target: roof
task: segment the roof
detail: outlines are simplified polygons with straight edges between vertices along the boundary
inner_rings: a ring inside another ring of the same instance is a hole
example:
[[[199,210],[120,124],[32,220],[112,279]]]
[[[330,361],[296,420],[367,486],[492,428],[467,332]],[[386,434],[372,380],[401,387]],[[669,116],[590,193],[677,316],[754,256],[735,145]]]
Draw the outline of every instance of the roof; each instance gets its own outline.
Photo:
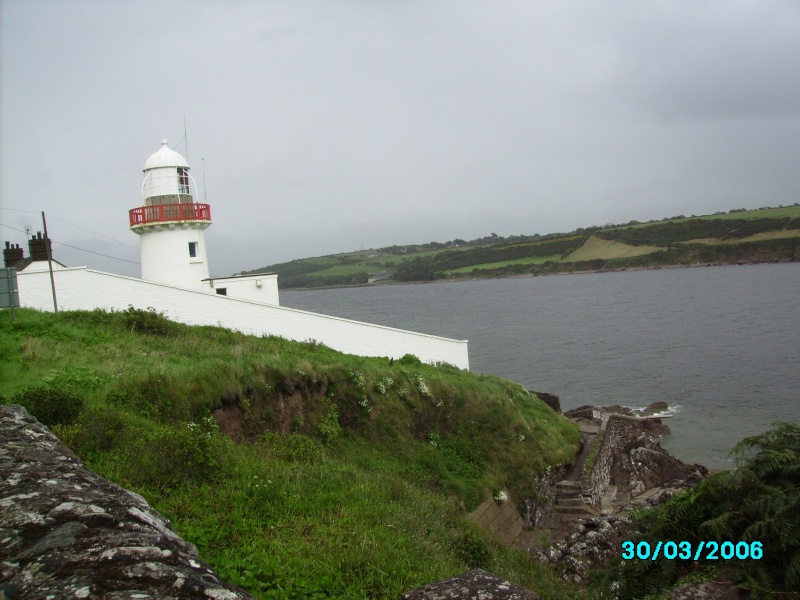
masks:
[[[27,257],[13,265],[17,272],[21,272],[32,264],[37,263],[46,263],[49,261],[35,261],[32,257]],[[54,267],[68,268],[65,265],[54,259],[51,259]]]
[[[150,156],[146,162],[143,171],[147,171],[153,169],[167,167],[182,167],[189,168],[188,162],[181,154],[169,148],[167,139],[162,139],[161,144],[161,148]]]

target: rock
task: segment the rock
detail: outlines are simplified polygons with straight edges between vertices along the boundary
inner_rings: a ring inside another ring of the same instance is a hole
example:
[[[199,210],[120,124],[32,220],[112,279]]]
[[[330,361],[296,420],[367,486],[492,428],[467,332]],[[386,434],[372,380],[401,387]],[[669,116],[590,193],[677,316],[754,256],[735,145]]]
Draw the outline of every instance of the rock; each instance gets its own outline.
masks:
[[[511,582],[504,580],[493,574],[480,569],[476,569],[443,581],[427,585],[421,588],[407,592],[402,595],[403,600],[455,600],[470,599],[493,600],[540,600],[538,594]]]
[[[640,416],[647,417],[658,414],[663,414],[669,410],[669,406],[667,402],[661,401],[656,401],[647,406],[644,410],[640,411]]]
[[[708,581],[700,583],[688,583],[674,588],[670,597],[673,600],[746,600],[751,598],[750,594],[744,590],[737,588],[731,584],[724,584]]]
[[[245,591],[220,581],[207,564],[198,559],[196,547],[180,538],[166,519],[151,508],[143,498],[116,485],[88,470],[76,456],[21,406],[5,406],[0,409],[0,587],[0,599],[20,599],[103,598],[107,600],[203,598],[234,600],[252,598]]]
[[[597,407],[586,405],[584,405],[577,408],[570,410],[562,414],[567,417],[574,420],[583,418],[584,419],[593,419],[598,410]]]
[[[629,527],[629,516],[603,516],[580,521],[574,533],[567,539],[538,552],[537,556],[540,561],[551,564],[560,568],[562,577],[566,580],[578,583],[582,581],[588,571],[607,564],[613,557],[618,555],[620,550],[620,541],[628,537]]]
[[[687,465],[662,448],[656,437],[669,431],[657,417],[647,416],[668,410],[666,403],[654,403],[640,413],[621,406],[598,407],[583,406],[564,413],[583,427],[590,420],[600,427],[594,443],[600,444],[594,451],[594,460],[590,469],[583,471],[584,464],[577,464],[572,468],[579,469],[581,496],[584,502],[593,501],[602,507],[601,516],[576,520],[572,510],[556,533],[564,538],[549,547],[538,548],[534,551],[540,560],[561,568],[564,579],[577,582],[582,580],[588,570],[604,566],[614,557],[619,555],[621,541],[629,536],[629,517],[625,514],[633,509],[648,508],[664,502],[686,488],[698,484],[709,472],[699,465]],[[554,494],[561,494],[556,500],[569,500],[574,503],[573,494],[562,486],[556,486]]]
[[[551,408],[557,413],[561,413],[560,398],[556,395],[551,393],[543,392],[534,392],[533,393],[540,399],[546,403]]]

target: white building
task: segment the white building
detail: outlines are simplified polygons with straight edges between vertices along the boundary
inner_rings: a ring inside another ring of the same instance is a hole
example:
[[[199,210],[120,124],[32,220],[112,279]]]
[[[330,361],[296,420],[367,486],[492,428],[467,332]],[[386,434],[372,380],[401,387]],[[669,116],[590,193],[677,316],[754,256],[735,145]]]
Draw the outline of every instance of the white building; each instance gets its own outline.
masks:
[[[52,279],[57,293],[52,292],[47,248],[50,241],[38,236],[29,241],[31,257],[24,259],[23,250],[6,242],[4,253],[5,266],[18,268],[18,287],[21,306],[53,311],[55,295],[59,310],[123,310],[132,305],[137,308],[152,307],[171,318],[188,324],[219,325],[251,334],[280,336],[299,341],[313,339],[339,351],[360,355],[397,358],[410,353],[427,362],[446,362],[465,369],[469,368],[467,342],[318,314],[280,306],[276,274],[266,273],[246,276],[210,277],[204,232],[211,224],[211,206],[194,202],[197,191],[186,159],[163,142],[161,148],[149,157],[145,164],[140,206],[129,211],[130,228],[140,239],[142,280],[79,267],[69,268],[53,261]]]
[[[140,206],[129,211],[130,229],[140,237],[141,275],[144,280],[277,305],[279,301],[276,275],[270,274],[222,278],[210,278],[204,231],[211,225],[211,206],[193,201],[198,192],[188,164],[182,155],[168,147],[168,142],[164,138],[160,149],[149,157],[145,163]]]

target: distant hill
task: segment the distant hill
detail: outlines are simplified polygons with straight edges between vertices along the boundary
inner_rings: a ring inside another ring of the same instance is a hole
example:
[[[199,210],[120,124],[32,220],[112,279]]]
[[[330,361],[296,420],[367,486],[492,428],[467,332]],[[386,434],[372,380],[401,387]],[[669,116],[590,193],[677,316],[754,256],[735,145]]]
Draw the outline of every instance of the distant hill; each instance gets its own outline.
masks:
[[[298,260],[270,265],[242,273],[276,272],[279,276],[279,285],[282,289],[427,281],[446,279],[481,278],[611,269],[655,267],[673,265],[720,264],[800,259],[800,204],[788,207],[766,208],[755,210],[735,209],[728,212],[702,216],[680,216],[642,223],[637,221],[621,224],[582,228],[566,233],[538,234],[503,237],[496,234],[468,241],[457,239],[448,242],[386,247]]]

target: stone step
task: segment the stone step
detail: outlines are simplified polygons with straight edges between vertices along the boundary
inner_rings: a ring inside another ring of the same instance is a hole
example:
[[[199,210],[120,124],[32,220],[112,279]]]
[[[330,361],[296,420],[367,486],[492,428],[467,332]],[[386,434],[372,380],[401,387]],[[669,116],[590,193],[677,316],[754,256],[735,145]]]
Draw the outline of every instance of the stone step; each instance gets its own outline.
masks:
[[[558,506],[554,507],[554,514],[558,516],[581,517],[594,517],[599,516],[599,513],[589,505],[582,504],[579,506]]]
[[[555,484],[556,488],[568,489],[575,488],[580,488],[582,484],[578,481],[561,480]]]
[[[561,481],[555,484],[555,492],[556,496],[566,498],[577,498],[581,496],[582,490],[581,484],[579,482]]]
[[[580,498],[565,498],[557,498],[555,502],[554,506],[559,507],[576,506],[580,506],[584,504],[583,500]]]

